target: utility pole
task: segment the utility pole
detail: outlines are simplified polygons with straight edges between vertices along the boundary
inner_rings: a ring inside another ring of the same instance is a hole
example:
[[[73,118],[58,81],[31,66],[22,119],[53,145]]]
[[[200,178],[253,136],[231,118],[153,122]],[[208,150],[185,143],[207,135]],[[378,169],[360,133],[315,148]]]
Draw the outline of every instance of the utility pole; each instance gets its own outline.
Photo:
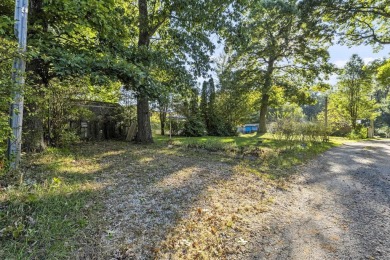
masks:
[[[19,165],[21,156],[22,120],[23,122],[23,92],[25,80],[24,78],[26,63],[24,59],[24,55],[26,51],[27,39],[27,29],[28,7],[28,0],[16,0],[15,5],[15,14],[14,18],[15,20],[14,33],[18,40],[18,57],[15,58],[13,65],[12,79],[13,83],[12,92],[12,96],[13,100],[10,106],[10,126],[12,129],[13,136],[8,140],[8,149],[7,154],[10,164],[11,169],[17,169]]]
[[[325,141],[328,141],[328,131],[327,133],[328,129],[328,95],[326,95],[325,98]]]

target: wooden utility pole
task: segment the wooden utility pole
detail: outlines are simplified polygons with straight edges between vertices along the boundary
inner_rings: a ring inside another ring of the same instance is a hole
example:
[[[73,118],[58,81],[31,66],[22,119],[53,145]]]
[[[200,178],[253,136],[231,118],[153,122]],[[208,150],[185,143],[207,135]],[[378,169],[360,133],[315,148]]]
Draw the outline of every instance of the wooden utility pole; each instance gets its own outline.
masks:
[[[10,126],[12,129],[13,136],[8,140],[8,149],[7,154],[10,164],[11,169],[17,169],[20,163],[21,151],[22,128],[23,114],[23,91],[25,80],[24,78],[26,63],[24,59],[24,53],[26,52],[27,38],[27,29],[28,7],[28,0],[16,0],[15,5],[15,17],[14,15],[15,22],[14,31],[18,41],[18,57],[14,59],[12,77],[13,84],[12,91],[12,96],[13,100],[10,106]]]

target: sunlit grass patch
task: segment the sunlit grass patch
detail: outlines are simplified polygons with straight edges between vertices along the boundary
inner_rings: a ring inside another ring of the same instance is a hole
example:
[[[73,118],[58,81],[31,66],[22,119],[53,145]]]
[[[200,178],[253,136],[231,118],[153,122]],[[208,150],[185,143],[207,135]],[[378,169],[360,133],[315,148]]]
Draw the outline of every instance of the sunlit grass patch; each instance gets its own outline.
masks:
[[[344,138],[335,137],[331,137],[329,142],[303,142],[299,140],[280,140],[269,134],[259,135],[253,134],[233,137],[175,137],[171,139],[160,136],[156,138],[159,145],[169,144],[170,146],[186,148],[203,151],[204,150],[211,152],[219,151],[221,156],[234,158],[240,160],[233,165],[235,171],[241,173],[249,173],[257,175],[268,181],[273,180],[278,180],[278,183],[284,179],[289,178],[294,172],[294,167],[300,165],[333,147],[338,146],[350,141]]]
[[[101,206],[99,200],[95,200],[104,189],[104,185],[95,181],[89,174],[101,170],[95,160],[77,160],[78,155],[68,150],[56,149],[50,149],[44,153],[28,158],[22,171],[24,176],[17,182],[0,191],[0,259],[44,259],[49,256],[53,259],[64,259],[69,257],[70,253],[77,249],[77,239],[88,225],[95,221],[92,213]]]

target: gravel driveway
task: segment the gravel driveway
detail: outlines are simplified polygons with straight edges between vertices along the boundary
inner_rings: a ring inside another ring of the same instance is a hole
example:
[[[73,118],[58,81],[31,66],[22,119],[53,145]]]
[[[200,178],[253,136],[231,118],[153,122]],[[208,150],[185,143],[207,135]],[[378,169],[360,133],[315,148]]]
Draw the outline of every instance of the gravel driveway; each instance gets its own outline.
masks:
[[[251,259],[390,259],[390,140],[376,140],[347,144],[330,150],[301,169],[302,174],[288,191],[283,193],[279,198],[272,214],[269,218],[269,223],[275,235],[264,238],[260,238],[253,249]]]

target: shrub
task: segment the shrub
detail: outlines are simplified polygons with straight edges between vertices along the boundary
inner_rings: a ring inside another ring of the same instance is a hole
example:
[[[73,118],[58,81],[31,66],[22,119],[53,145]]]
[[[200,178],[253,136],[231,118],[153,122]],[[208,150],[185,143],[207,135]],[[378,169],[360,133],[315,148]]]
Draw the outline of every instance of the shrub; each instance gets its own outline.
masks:
[[[238,151],[238,149],[237,145],[233,142],[227,143],[223,143],[216,140],[208,140],[202,141],[196,140],[192,140],[187,142],[186,146],[187,148],[204,149],[210,151],[224,151],[231,152]]]
[[[384,126],[382,127],[377,130],[377,134],[381,137],[385,138],[389,138],[390,136],[390,127],[388,126]]]
[[[347,136],[347,138],[352,139],[363,139],[367,137],[367,129],[365,127],[359,126],[361,127],[358,127],[350,132]]]
[[[280,119],[275,122],[271,123],[269,127],[269,132],[274,135],[275,139],[282,140],[291,141],[295,140],[315,142],[321,141],[325,133],[325,127],[321,124],[317,122],[306,122],[294,121],[285,117],[284,119]]]
[[[80,141],[80,137],[79,136],[75,131],[69,130],[63,130],[61,134],[60,135],[59,142],[59,146],[62,147],[67,147]]]
[[[185,122],[184,127],[182,134],[183,135],[189,137],[195,137],[204,136],[205,134],[205,127],[201,119],[197,117],[193,116],[195,117],[191,117]]]

